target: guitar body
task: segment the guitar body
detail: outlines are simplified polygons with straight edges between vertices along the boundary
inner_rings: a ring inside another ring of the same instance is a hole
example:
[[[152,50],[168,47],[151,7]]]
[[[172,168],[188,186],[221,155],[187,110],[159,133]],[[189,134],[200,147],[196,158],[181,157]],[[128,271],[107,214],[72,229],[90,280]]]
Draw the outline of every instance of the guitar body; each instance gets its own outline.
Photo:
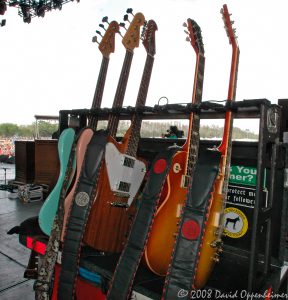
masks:
[[[205,230],[203,237],[201,250],[197,266],[197,270],[196,275],[194,281],[194,285],[197,290],[204,287],[211,273],[216,262],[218,261],[219,251],[222,243],[220,239],[221,237],[221,216],[223,212],[223,202],[222,187],[224,180],[224,176],[220,175],[219,174],[214,184],[213,190],[208,208],[207,214],[209,214]]]
[[[133,204],[127,209],[124,207],[119,207],[111,205],[111,203],[116,202],[127,203],[128,198],[118,197],[115,193],[111,191],[109,179],[106,164],[103,164],[99,179],[98,187],[94,201],[94,203],[90,213],[89,218],[84,237],[84,242],[90,246],[100,251],[111,252],[121,252],[128,232],[130,223],[129,218],[130,215],[135,213],[135,208]],[[117,148],[120,153],[125,153],[126,144],[124,140],[123,144],[118,143],[110,136],[108,142],[113,144]]]
[[[70,128],[64,130],[60,136],[58,143],[58,152],[60,163],[60,170],[58,179],[56,184],[44,203],[39,213],[39,224],[41,229],[45,234],[50,235],[54,220],[58,207],[59,200],[62,186],[64,180],[68,162],[73,143],[74,142],[75,134],[74,130]],[[74,171],[77,164],[74,164]],[[71,179],[73,178],[74,172],[71,177]]]
[[[61,238],[62,242],[63,241],[66,228],[66,225],[69,214],[70,209],[75,191],[77,186],[83,163],[87,147],[93,135],[93,130],[89,128],[86,128],[81,134],[78,141],[77,140],[76,151],[76,174],[73,187],[71,189],[68,195],[66,196],[64,204],[64,211],[63,228]]]
[[[179,151],[174,155],[171,166],[164,187],[166,187],[162,192],[160,199],[161,203],[156,213],[156,214],[149,237],[146,249],[144,255],[145,264],[155,273],[161,276],[165,276],[170,262],[175,240],[175,233],[177,232],[178,224],[182,208],[186,198],[187,192],[187,187],[183,187],[182,180],[185,170],[185,165],[187,157],[187,151]]]
[[[196,288],[200,288],[204,287],[211,273],[216,262],[219,262],[219,258],[222,251],[222,243],[221,239],[224,229],[223,219],[228,186],[231,155],[233,121],[232,112],[228,110],[225,114],[225,121],[222,141],[217,151],[221,152],[220,171],[215,181],[214,186],[207,212],[206,211],[207,221],[203,237],[203,241],[199,248],[199,255],[193,285]],[[232,57],[230,73],[229,85],[227,101],[235,101],[236,92],[237,76],[240,52],[235,34],[236,30],[231,25],[235,22],[230,20],[231,15],[228,11],[227,5],[224,4],[221,12],[229,42],[232,46]]]

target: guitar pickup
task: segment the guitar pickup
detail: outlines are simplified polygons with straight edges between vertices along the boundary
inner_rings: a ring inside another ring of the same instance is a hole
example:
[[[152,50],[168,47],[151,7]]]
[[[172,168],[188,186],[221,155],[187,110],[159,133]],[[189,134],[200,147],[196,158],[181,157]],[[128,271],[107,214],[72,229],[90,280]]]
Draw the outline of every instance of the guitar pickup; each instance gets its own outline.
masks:
[[[117,187],[117,188],[119,191],[128,193],[130,190],[130,188],[131,184],[127,182],[121,181],[120,182]]]
[[[135,161],[136,160],[132,158],[127,156],[124,156],[123,165],[124,166],[131,168],[134,168]]]

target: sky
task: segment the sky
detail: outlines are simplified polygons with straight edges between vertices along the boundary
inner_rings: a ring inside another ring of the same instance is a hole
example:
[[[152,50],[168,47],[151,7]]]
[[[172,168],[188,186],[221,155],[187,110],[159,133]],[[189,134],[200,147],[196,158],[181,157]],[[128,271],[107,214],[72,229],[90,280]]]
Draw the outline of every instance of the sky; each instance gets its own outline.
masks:
[[[287,12],[288,4],[287,0],[228,0],[224,1],[209,0],[82,0],[65,4],[61,11],[55,10],[46,13],[44,18],[33,18],[30,24],[23,23],[22,18],[18,16],[16,8],[8,7],[6,14],[0,18],[6,20],[6,26],[0,28],[0,94],[1,100],[0,123],[15,123],[19,125],[30,124],[35,121],[34,115],[58,115],[60,109],[91,108],[92,101],[102,59],[102,55],[97,46],[92,40],[96,30],[101,30],[99,24],[104,16],[108,16],[109,20],[122,21],[127,8],[133,8],[133,13],[142,12],[147,20],[154,19],[159,29],[156,33],[156,55],[146,105],[156,105],[160,97],[165,96],[169,99],[169,103],[191,103],[194,75],[195,53],[190,43],[186,41],[183,24],[188,18],[194,19],[201,27],[206,59],[203,94],[203,100],[225,100],[227,96],[232,49],[227,38],[220,12],[221,7],[226,2],[237,32],[240,54],[236,100],[265,98],[276,104],[279,98],[288,98],[287,86],[288,54],[287,32],[288,24]],[[111,107],[126,50],[121,43],[121,36],[116,37],[115,53],[111,54],[102,107]],[[123,105],[135,105],[146,56],[146,52],[142,44],[135,51]],[[239,120],[243,129],[253,130],[255,123]]]

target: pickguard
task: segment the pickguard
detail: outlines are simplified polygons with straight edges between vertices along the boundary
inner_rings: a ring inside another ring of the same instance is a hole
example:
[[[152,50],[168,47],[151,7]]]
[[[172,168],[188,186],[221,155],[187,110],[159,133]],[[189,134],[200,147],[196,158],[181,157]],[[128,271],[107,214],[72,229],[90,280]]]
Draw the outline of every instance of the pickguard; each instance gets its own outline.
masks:
[[[139,189],[144,177],[146,172],[146,168],[145,164],[141,161],[131,156],[129,156],[120,152],[113,143],[107,143],[106,147],[105,156],[105,160],[111,191],[115,193],[115,195],[125,198],[128,198],[127,203],[130,206],[135,196]]]

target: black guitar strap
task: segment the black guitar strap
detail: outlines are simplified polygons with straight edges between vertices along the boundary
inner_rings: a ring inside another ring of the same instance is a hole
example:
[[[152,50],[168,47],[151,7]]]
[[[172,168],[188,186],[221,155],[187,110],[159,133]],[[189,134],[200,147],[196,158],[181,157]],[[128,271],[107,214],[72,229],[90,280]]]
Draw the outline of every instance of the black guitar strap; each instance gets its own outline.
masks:
[[[190,295],[195,274],[195,269],[198,258],[198,253],[204,232],[207,210],[208,209],[214,182],[218,174],[221,154],[217,151],[206,150],[206,153],[200,153],[194,173],[192,182],[188,189],[188,193],[185,205],[182,210],[179,229],[176,240],[169,268],[166,277],[162,297],[161,299],[171,300],[180,299],[186,300],[190,299]]]
[[[106,131],[101,130],[95,132],[87,148],[81,172],[74,197],[67,225],[66,233],[64,238],[64,242],[62,256],[62,265],[59,279],[58,296],[58,300],[70,300],[74,299],[81,247],[82,240],[97,187],[97,183],[102,163],[108,136]]]
[[[113,276],[110,288],[107,295],[107,300],[121,300],[128,299],[132,289],[133,281],[140,263],[153,221],[157,207],[157,206],[165,180],[169,171],[172,159],[174,155],[179,149],[178,147],[171,147],[156,157],[151,167],[149,177],[144,188],[140,206],[136,216],[126,244],[120,257]]]

